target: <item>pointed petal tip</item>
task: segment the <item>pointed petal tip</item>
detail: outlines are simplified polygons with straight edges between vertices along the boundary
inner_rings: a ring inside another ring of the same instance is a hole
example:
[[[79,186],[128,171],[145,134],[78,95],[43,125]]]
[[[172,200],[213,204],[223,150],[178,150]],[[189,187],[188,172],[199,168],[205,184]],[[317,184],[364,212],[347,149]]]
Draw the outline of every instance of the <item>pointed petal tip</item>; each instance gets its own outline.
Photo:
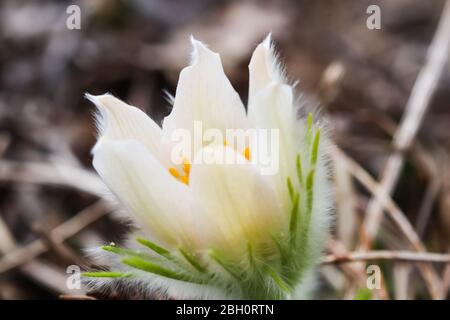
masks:
[[[93,95],[89,93],[85,92],[84,97],[90,101],[98,107],[100,107],[104,106],[104,103],[102,103],[102,100],[104,100],[104,98],[113,97],[110,93],[105,93],[101,95]]]
[[[196,42],[199,42],[195,37],[193,34],[190,34],[189,38],[192,45],[194,46]]]
[[[262,42],[261,44],[266,48],[268,49],[271,48],[272,42],[272,32],[269,32],[268,34]]]
[[[196,39],[193,34],[190,35],[190,40],[191,44],[195,50],[195,48],[206,48],[206,45],[202,42],[201,41]]]
[[[192,34],[190,37],[191,45],[192,45],[191,60],[191,65],[196,64],[199,60],[211,57],[219,56],[217,55],[219,54],[209,49],[207,45],[201,41],[196,39]]]
[[[99,97],[86,92],[84,95],[84,98],[95,104],[98,104],[96,103],[97,101],[97,97]]]

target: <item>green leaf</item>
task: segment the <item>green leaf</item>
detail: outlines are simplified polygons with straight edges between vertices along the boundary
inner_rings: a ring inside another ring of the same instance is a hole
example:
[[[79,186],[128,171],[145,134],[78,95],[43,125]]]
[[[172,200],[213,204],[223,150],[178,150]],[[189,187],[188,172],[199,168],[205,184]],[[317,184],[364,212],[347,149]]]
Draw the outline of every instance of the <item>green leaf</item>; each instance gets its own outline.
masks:
[[[313,206],[313,195],[314,179],[315,171],[313,168],[309,173],[307,177],[306,186],[306,197],[307,195],[306,204],[306,212],[304,217],[302,217],[301,230],[301,237],[302,241],[299,249],[303,252],[307,248],[308,238],[308,232],[311,219],[312,212]]]
[[[158,254],[163,256],[166,257],[169,255],[170,255],[170,251],[148,240],[141,238],[138,237],[136,240],[141,244],[145,246]]]
[[[226,271],[233,277],[237,280],[241,282],[241,278],[237,271],[234,270],[234,269],[226,260],[220,253],[212,249],[209,249],[208,252],[209,256]]]
[[[290,294],[291,291],[288,284],[271,268],[268,266],[267,265],[266,270],[267,273],[278,286],[281,290],[287,294]]]
[[[281,261],[281,265],[285,265],[290,255],[289,249],[287,248],[286,247],[284,241],[283,242],[278,239],[279,238],[271,234],[272,242],[273,240],[279,252]]]
[[[291,244],[295,244],[297,237],[298,222],[299,216],[299,207],[300,195],[298,192],[295,196],[292,209],[291,212],[289,229],[290,231],[290,236]]]
[[[297,176],[299,181],[300,186],[304,187],[303,186],[303,180],[302,165],[301,158],[300,154],[297,154],[296,163]]]
[[[293,200],[294,200],[294,190],[291,179],[290,178],[289,176],[287,179],[287,185],[289,193],[290,199]]]
[[[142,254],[138,252],[128,249],[120,247],[114,246],[108,245],[110,246],[102,246],[101,249],[105,251],[111,252],[122,256],[142,256]]]
[[[312,147],[311,156],[311,163],[314,167],[316,165],[318,156],[318,152],[320,137],[321,132],[319,127],[319,129],[317,129],[314,139]]]
[[[309,173],[307,177],[306,187],[307,195],[307,210],[308,214],[310,214],[312,210],[313,202],[313,193],[314,181],[315,171],[313,168]]]
[[[255,259],[253,251],[253,248],[250,242],[247,242],[247,252],[249,259],[249,261],[251,266],[254,267],[256,262]]]
[[[84,277],[106,278],[128,278],[132,276],[133,274],[130,272],[86,272],[81,274]]]
[[[195,257],[184,250],[180,248],[179,250],[180,252],[187,261],[197,270],[202,273],[204,273],[207,271],[205,267],[199,262],[197,260]]]
[[[122,263],[131,267],[147,272],[162,276],[168,278],[182,281],[193,282],[191,278],[183,274],[178,273],[166,268],[160,266],[156,264],[146,260],[136,257],[130,257],[122,260]]]

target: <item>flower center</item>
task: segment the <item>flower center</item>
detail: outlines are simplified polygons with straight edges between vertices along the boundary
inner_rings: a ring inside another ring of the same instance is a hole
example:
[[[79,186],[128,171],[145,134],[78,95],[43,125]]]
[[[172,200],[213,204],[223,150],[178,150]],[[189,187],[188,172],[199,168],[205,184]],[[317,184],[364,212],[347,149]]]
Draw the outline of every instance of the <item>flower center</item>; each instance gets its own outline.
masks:
[[[182,169],[181,173],[177,168],[173,167],[169,167],[168,172],[175,178],[181,182],[186,185],[189,185],[189,177],[191,168],[191,164],[187,159],[183,161]],[[245,157],[247,161],[250,161],[251,157],[250,147],[246,147],[243,152],[243,156]],[[224,146],[227,146],[228,144],[227,140],[224,140]]]
[[[247,161],[250,161],[251,157],[250,147],[246,147],[243,152],[243,156],[245,157]],[[225,138],[224,142],[224,146],[228,146],[228,142]]]
[[[184,160],[182,167],[182,175],[180,172],[177,168],[173,167],[171,167],[168,169],[171,174],[178,180],[183,183],[187,185],[189,184],[189,176],[191,167],[191,163],[187,160]]]

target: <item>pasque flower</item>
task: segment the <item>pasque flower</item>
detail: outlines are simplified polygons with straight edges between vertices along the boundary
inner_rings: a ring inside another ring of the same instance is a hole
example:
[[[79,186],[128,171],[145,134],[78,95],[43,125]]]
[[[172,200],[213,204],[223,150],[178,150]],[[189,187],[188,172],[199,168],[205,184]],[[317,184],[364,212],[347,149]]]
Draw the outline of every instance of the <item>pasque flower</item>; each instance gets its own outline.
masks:
[[[254,51],[249,66],[249,92],[247,113],[240,98],[225,75],[219,55],[195,39],[191,39],[193,48],[191,64],[181,71],[171,113],[163,121],[162,128],[139,109],[131,106],[108,94],[98,96],[86,95],[98,108],[96,119],[99,130],[98,140],[92,151],[94,167],[121,206],[134,220],[138,228],[124,247],[110,245],[102,247],[103,251],[112,257],[111,271],[85,273],[87,277],[103,278],[97,284],[121,278],[126,283],[150,290],[159,290],[175,298],[279,299],[305,297],[311,288],[313,268],[320,254],[327,231],[329,201],[326,162],[327,143],[321,123],[305,112],[304,107],[297,108],[292,87],[285,79],[268,36]],[[254,152],[264,141],[249,140],[244,146],[235,146],[225,139],[219,143],[203,142],[183,157],[181,162],[175,162],[171,156],[174,146],[171,137],[180,129],[191,133],[199,120],[205,129],[215,129],[223,133],[229,129],[245,129],[278,130],[278,170],[272,174],[262,174],[257,162],[251,160]],[[195,160],[206,153],[213,154],[218,152],[239,159],[238,163],[206,163]]]

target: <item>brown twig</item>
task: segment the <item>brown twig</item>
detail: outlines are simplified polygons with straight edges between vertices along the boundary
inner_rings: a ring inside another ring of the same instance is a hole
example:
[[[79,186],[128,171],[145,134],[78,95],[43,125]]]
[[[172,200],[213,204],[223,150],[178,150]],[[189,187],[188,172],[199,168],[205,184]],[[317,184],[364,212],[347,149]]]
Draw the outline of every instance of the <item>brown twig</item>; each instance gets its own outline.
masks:
[[[340,150],[337,148],[333,149],[342,160],[347,162],[351,174],[371,192],[379,204],[386,209],[392,219],[396,224],[415,250],[419,252],[424,252],[426,251],[425,247],[409,221],[391,198],[379,184],[358,164]],[[438,275],[432,266],[425,264],[419,266],[429,289],[430,293],[433,298],[442,298],[442,289],[441,282]]]
[[[444,281],[443,288],[444,296],[449,291],[450,287],[450,265],[447,265],[444,270],[443,273],[443,283]]]
[[[446,1],[440,21],[428,51],[426,64],[420,72],[417,78],[406,106],[404,116],[394,136],[393,143],[395,151],[388,159],[381,175],[380,184],[386,194],[391,194],[397,182],[404,163],[403,152],[410,147],[415,137],[433,96],[445,65],[449,53],[450,41],[450,1]],[[383,212],[381,203],[375,197],[369,202],[366,218],[363,225],[363,229],[365,234],[365,242],[362,248],[369,249],[376,234],[381,221]]]
[[[403,166],[403,152],[409,148],[413,142],[422,121],[425,113],[429,106],[449,53],[450,35],[450,1],[447,1],[438,27],[428,52],[428,60],[424,67],[419,74],[407,104],[403,119],[394,136],[393,144],[395,151],[388,159],[381,175],[380,186],[384,189],[384,193],[389,195],[394,189]],[[366,218],[363,225],[364,238],[365,240],[362,247],[366,250],[370,248],[373,240],[377,232],[383,216],[382,205],[376,197],[373,197],[368,206]],[[439,298],[443,298],[443,293],[436,288],[437,281],[436,276],[432,276],[435,272],[426,272],[425,275],[431,280],[431,284],[435,289],[431,291],[433,297]],[[430,185],[430,197],[434,197],[436,186]],[[428,203],[422,212],[424,212],[424,219],[428,219],[426,215],[429,206]],[[423,229],[423,222],[419,226]],[[411,233],[409,239],[412,240]]]
[[[85,295],[79,295],[67,294],[63,294],[58,297],[62,300],[97,300],[96,298],[91,296]]]
[[[73,188],[88,193],[101,196],[105,194],[105,188],[99,177],[94,173],[79,167],[55,163],[25,162],[19,162],[8,160],[0,160],[0,181],[6,181],[53,185]]]
[[[429,181],[423,200],[418,213],[415,228],[419,237],[423,236],[428,222],[431,216],[432,208],[441,189],[441,180],[436,162],[419,141],[414,140],[411,145],[409,151],[412,161],[419,170],[426,176]],[[409,287],[410,283],[409,279],[413,265],[397,265],[395,268],[395,275],[394,279],[396,296],[399,299],[406,299],[410,296]],[[366,110],[360,112],[361,117],[366,121],[371,121],[388,134],[394,136],[397,129],[396,123],[387,116],[381,112],[377,112]]]
[[[66,293],[68,290],[65,284],[65,275],[59,269],[54,266],[36,259],[36,260],[23,264],[18,269],[29,278],[49,289],[57,293]],[[0,215],[0,254],[5,254],[16,249],[16,241],[6,225]]]
[[[48,289],[56,293],[70,293],[71,291],[66,285],[67,275],[59,268],[51,264],[47,261],[44,262],[38,259],[19,266],[19,270],[24,273],[30,278],[36,282],[41,284]],[[79,291],[84,291],[80,289]]]
[[[353,286],[360,287],[364,287],[366,284],[367,276],[364,269],[361,268],[361,264],[354,263],[352,264],[340,264],[339,266],[342,271],[353,282]],[[329,256],[344,256],[348,254],[348,252],[345,247],[345,245],[336,239],[328,239],[327,249],[332,254]],[[385,300],[389,300],[389,294],[385,286],[384,277],[382,277],[381,287],[379,291],[375,292],[375,297]]]
[[[342,150],[335,148],[335,151],[342,161],[346,161],[349,167],[349,172],[371,192],[379,204],[389,212],[391,217],[414,248],[420,250],[424,250],[424,247],[420,239],[409,221],[387,193],[385,193],[385,189],[372,178],[370,174],[352,159],[345,154]]]
[[[332,254],[327,256],[322,260],[322,264],[340,263],[360,261],[383,260],[408,261],[411,262],[429,262],[446,263],[450,263],[450,254],[443,254],[423,252],[407,251],[376,250],[378,251],[357,252],[352,252],[342,255],[336,255]]]
[[[33,224],[32,229],[40,239],[42,239],[49,251],[56,253],[60,257],[67,263],[71,264],[75,264],[81,267],[84,267],[85,263],[83,259],[71,248],[61,241],[53,239],[52,232],[42,227],[41,225]]]
[[[56,242],[62,242],[76,234],[90,224],[96,221],[112,210],[110,207],[104,200],[99,200],[81,211],[72,218],[66,221],[51,231],[51,238]],[[38,239],[22,247],[16,249],[8,253],[0,259],[0,274],[32,260],[36,257],[48,250],[45,241]]]
[[[366,279],[366,276],[363,270],[352,265],[344,265],[342,266],[341,267],[344,274],[345,274],[354,280],[363,284]],[[327,245],[327,249],[330,253],[330,255],[335,256],[339,256],[346,255],[348,252],[345,247],[343,243],[336,239],[329,239]]]

